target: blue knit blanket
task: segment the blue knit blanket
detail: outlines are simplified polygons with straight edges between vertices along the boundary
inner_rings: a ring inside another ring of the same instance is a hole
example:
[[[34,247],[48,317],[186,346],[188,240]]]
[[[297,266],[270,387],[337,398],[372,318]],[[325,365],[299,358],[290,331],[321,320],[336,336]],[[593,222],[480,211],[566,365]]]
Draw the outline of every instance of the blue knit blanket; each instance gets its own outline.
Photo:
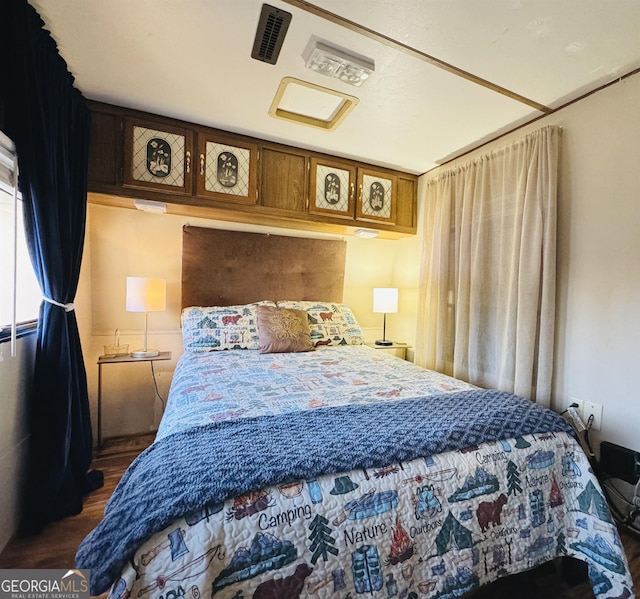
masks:
[[[139,546],[152,535],[179,517],[243,493],[271,485],[356,469],[376,468],[399,462],[531,433],[554,432],[572,432],[571,427],[558,415],[529,401],[507,393],[489,390],[471,390],[418,399],[342,406],[214,423],[177,433],[158,440],[134,461],[123,477],[106,507],[104,519],[82,542],[76,556],[76,567],[91,569],[91,595],[97,595],[107,590]]]

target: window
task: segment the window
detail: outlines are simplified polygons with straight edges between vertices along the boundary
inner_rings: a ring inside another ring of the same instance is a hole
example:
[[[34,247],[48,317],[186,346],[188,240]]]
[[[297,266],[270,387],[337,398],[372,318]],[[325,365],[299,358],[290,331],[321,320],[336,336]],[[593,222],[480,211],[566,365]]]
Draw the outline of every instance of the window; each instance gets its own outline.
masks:
[[[16,202],[15,221],[14,220],[14,183],[17,162],[12,143],[5,135],[0,132],[0,254],[2,258],[0,264],[0,341],[9,339],[13,320],[14,298],[15,292],[16,324],[23,325],[35,321],[37,317],[42,295],[31,264],[27,249],[22,216],[22,202],[19,196]],[[16,274],[14,287],[14,249],[16,258]],[[16,233],[14,237],[14,222]]]

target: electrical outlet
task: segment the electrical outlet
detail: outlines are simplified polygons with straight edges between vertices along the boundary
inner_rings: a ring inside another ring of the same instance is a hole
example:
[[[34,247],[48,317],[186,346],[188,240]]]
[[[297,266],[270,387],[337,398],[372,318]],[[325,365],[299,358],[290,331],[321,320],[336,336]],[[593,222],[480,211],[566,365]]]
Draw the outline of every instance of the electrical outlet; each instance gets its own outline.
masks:
[[[602,416],[603,406],[592,402],[584,402],[583,412],[585,424],[588,424],[589,417],[593,415],[593,420],[590,428],[597,431],[601,430]]]
[[[585,424],[586,424],[586,420],[584,412],[584,407],[585,403],[583,400],[572,397],[570,397],[569,405],[576,403],[578,407],[575,408],[578,413],[578,414]]]

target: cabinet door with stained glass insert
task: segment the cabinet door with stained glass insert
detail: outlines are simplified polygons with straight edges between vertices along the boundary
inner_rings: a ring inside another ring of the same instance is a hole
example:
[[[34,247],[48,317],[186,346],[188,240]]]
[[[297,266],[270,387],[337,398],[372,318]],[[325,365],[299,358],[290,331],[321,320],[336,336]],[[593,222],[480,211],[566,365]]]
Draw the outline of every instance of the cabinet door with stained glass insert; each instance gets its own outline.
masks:
[[[198,196],[248,204],[256,204],[257,168],[257,146],[240,138],[212,133],[198,133],[197,192]]]
[[[125,122],[125,140],[123,186],[179,194],[192,194],[192,176],[191,165],[193,146],[193,132],[188,129],[129,118]]]
[[[393,174],[382,171],[377,171],[372,169],[358,168],[358,198],[356,210],[356,218],[360,220],[376,222],[376,221],[394,224],[396,215],[397,177]]]
[[[310,193],[309,212],[317,214],[330,215],[342,218],[354,219],[355,211],[355,189],[356,170],[355,166],[347,162],[322,158],[312,157],[310,172]]]

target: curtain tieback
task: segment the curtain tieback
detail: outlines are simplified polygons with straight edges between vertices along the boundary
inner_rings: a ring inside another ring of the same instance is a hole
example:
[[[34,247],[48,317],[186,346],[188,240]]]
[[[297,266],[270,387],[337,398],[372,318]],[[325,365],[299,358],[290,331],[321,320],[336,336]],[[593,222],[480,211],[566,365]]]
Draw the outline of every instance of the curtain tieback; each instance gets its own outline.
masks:
[[[66,304],[58,302],[52,299],[45,296],[43,296],[42,299],[47,302],[54,305],[64,308],[66,312],[69,312],[74,310],[75,308],[74,303],[68,303]]]

